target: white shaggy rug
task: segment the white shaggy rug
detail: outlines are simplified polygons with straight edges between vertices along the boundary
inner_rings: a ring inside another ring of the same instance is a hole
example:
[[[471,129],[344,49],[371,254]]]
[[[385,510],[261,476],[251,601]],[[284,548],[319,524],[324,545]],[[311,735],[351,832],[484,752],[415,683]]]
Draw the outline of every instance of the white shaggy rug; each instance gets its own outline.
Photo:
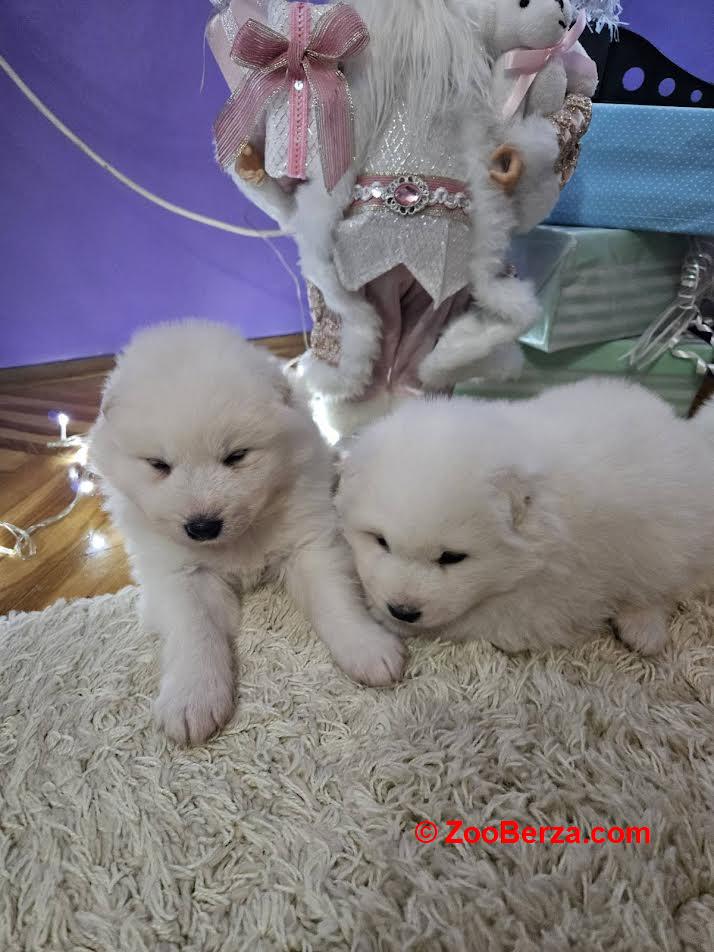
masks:
[[[417,950],[421,952],[714,950],[714,601],[689,604],[674,622],[674,643],[657,664],[637,659],[610,637],[580,651],[511,659],[488,646],[414,645],[406,682],[392,692],[357,688],[333,668],[325,650],[277,593],[265,592],[249,602],[241,646],[240,707],[229,729],[204,748],[177,750],[156,733],[149,711],[157,680],[156,642],[139,634],[134,589],[112,597],[57,605],[44,612],[0,620],[0,950],[108,952],[261,952],[267,950]],[[444,844],[448,819],[482,827],[513,819],[520,825],[650,826],[650,845]],[[417,843],[414,825],[428,819],[440,825],[440,843]]]

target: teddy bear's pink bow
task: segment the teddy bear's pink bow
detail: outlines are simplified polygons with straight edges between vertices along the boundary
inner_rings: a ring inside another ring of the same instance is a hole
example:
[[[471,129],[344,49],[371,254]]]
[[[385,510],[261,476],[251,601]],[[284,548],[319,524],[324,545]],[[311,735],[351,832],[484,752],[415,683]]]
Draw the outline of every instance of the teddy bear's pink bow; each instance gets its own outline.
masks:
[[[575,22],[558,43],[554,46],[539,50],[523,48],[513,50],[506,54],[504,65],[507,73],[518,74],[518,79],[503,108],[504,118],[509,119],[514,115],[527,94],[538,74],[553,58],[560,58],[564,60],[569,71],[597,82],[597,69],[594,62],[584,52],[574,49],[575,45],[584,31],[587,24],[587,15],[582,9]]]
[[[369,34],[363,21],[351,7],[340,3],[324,14],[311,32],[310,3],[291,4],[289,39],[254,19],[248,20],[236,35],[231,54],[237,63],[251,70],[245,82],[234,92],[216,121],[215,134],[218,161],[223,165],[240,153],[247,143],[263,110],[283,91],[289,91],[289,131],[288,176],[300,179],[306,178],[309,111],[311,99],[316,105],[317,131],[325,185],[330,192],[347,170],[353,158],[352,111],[347,81],[339,68],[339,63],[360,53],[369,43]]]

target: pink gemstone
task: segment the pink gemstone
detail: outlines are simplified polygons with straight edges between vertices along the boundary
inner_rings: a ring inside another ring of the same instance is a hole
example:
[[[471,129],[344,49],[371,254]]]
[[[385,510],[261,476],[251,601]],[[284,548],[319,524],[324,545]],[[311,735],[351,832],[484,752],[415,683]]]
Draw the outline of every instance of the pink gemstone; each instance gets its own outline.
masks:
[[[394,199],[401,207],[411,207],[418,203],[421,198],[421,191],[418,186],[412,183],[402,183],[394,190]]]

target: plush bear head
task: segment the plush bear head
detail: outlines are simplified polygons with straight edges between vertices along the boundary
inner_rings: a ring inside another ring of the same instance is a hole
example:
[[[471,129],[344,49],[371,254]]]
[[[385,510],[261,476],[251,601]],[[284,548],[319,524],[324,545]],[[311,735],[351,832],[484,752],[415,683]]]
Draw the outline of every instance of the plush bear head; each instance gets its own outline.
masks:
[[[474,5],[479,12],[485,13],[481,25],[486,47],[492,55],[497,56],[504,52],[518,48],[542,49],[556,45],[563,37],[574,21],[574,13],[571,0],[478,0]]]

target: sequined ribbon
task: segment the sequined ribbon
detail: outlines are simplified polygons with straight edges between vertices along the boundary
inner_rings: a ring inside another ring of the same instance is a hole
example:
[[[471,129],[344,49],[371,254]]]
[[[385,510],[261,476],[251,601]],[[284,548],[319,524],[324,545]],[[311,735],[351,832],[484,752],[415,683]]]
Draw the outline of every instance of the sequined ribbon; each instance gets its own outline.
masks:
[[[505,69],[507,73],[519,75],[516,83],[503,108],[504,119],[510,119],[515,114],[541,70],[554,58],[562,58],[570,72],[597,82],[597,66],[584,51],[574,49],[575,45],[584,31],[587,24],[587,15],[582,9],[575,22],[559,43],[554,46],[539,50],[522,48],[513,50],[505,55]]]
[[[248,20],[238,32],[231,51],[233,61],[251,70],[244,84],[234,92],[216,121],[215,134],[218,161],[223,165],[240,153],[247,143],[261,114],[281,92],[289,91],[290,138],[288,162],[288,176],[301,179],[306,178],[308,123],[310,100],[316,105],[317,131],[325,186],[330,192],[346,172],[353,158],[353,136],[351,102],[348,84],[338,64],[361,53],[370,41],[367,28],[356,12],[346,4],[339,4],[323,15],[311,33],[310,3],[295,3],[291,8],[289,39],[254,19]]]

